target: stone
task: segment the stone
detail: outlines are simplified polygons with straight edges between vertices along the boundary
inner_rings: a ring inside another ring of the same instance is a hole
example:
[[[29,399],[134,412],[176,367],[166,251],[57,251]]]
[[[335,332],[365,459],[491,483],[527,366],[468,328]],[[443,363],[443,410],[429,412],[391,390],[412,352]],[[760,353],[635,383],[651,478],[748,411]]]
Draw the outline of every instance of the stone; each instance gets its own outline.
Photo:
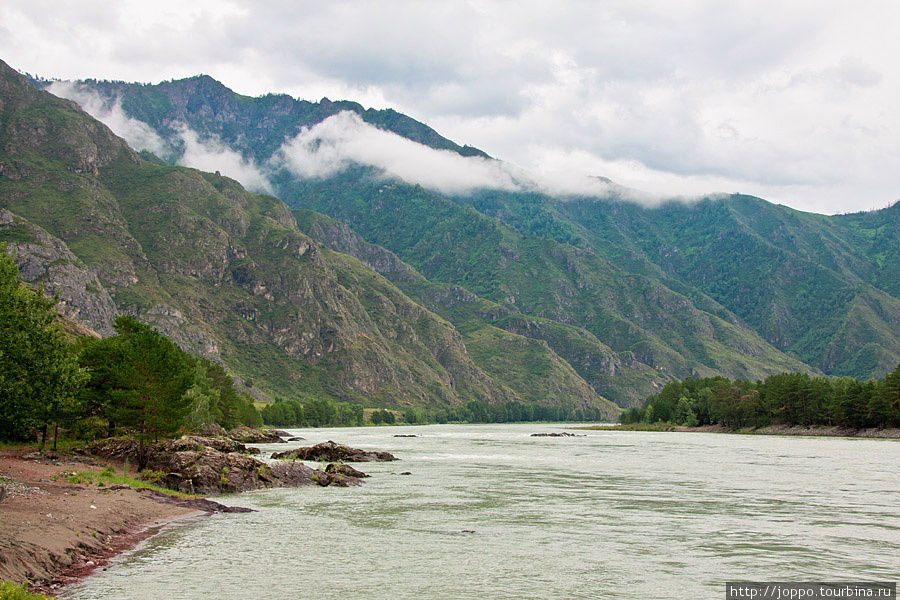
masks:
[[[272,453],[272,459],[284,459],[333,462],[378,462],[399,460],[388,452],[366,451],[328,441],[309,447],[305,447],[279,453]]]

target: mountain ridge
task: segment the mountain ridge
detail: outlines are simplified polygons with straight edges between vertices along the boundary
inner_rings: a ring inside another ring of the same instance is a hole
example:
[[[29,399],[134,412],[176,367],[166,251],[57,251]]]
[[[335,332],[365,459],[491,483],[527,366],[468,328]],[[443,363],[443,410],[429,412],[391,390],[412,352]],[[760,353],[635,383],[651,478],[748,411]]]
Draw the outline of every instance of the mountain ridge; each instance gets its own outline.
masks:
[[[553,197],[540,192],[481,189],[447,196],[361,164],[351,165],[330,176],[305,178],[283,170],[270,178],[274,192],[291,207],[305,232],[326,246],[362,260],[419,305],[442,316],[460,333],[467,349],[481,366],[498,374],[528,363],[522,346],[504,363],[497,363],[504,334],[539,342],[545,356],[557,355],[599,394],[630,406],[675,378],[721,374],[731,378],[758,378],[785,370],[876,377],[900,359],[900,313],[892,270],[899,263],[896,205],[882,212],[830,217],[803,213],[740,195],[688,203],[665,202],[653,209],[610,195]],[[271,95],[247,101],[206,76],[193,79],[208,88],[191,117],[201,133],[246,157],[264,162],[289,133],[309,124],[284,118],[255,146],[252,135],[241,135],[239,123],[250,118],[265,99],[294,107],[294,99]],[[106,102],[119,102],[130,118],[155,108],[140,92],[158,87],[119,83],[92,82],[78,84],[105,94]],[[328,101],[324,114],[337,108],[366,113],[357,103]],[[416,136],[396,127],[388,130],[419,144]],[[159,109],[149,123],[160,122],[168,112]],[[227,107],[231,114],[209,112],[212,107]],[[336,235],[337,224],[336,219],[349,229]],[[224,138],[224,123],[234,127]],[[189,80],[167,82],[174,88]]]
[[[115,302],[115,312],[135,314],[196,353],[224,362],[252,389],[270,396],[305,396],[361,401],[371,406],[426,406],[437,409],[472,402],[497,403],[522,401],[518,392],[494,380],[471,360],[457,331],[444,319],[413,302],[388,281],[349,256],[331,252],[300,232],[290,211],[275,197],[248,193],[235,181],[216,174],[145,162],[125,143],[71,102],[34,89],[4,64],[0,64],[0,203],[4,224],[0,236],[18,248],[21,261],[45,258],[45,273],[62,254],[94,280],[87,282]],[[542,404],[568,405],[572,410],[599,410],[612,417],[618,410],[574,376],[553,376],[560,396],[539,398]],[[71,276],[54,282],[67,291]],[[24,245],[38,238],[36,231],[45,237],[41,244]],[[44,246],[57,248],[56,256],[42,250]]]

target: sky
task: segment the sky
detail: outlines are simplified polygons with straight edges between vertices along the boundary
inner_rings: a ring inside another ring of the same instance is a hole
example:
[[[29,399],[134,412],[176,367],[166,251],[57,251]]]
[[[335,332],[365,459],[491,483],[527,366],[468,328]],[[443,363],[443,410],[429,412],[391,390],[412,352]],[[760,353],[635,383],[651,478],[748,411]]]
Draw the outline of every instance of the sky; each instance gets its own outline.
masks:
[[[455,142],[475,146],[542,181],[567,181],[585,175],[604,177],[652,195],[691,197],[711,193],[748,193],[802,210],[833,214],[882,208],[900,199],[900,34],[900,3],[895,0],[729,1],[720,0],[551,2],[349,2],[109,1],[49,2],[35,0],[0,4],[0,58],[21,72],[61,79],[99,78],[153,83],[207,73],[241,94],[286,93],[301,99],[351,99],[371,108],[393,108],[424,122]],[[373,155],[372,133],[345,119],[324,130],[359,133],[345,144],[360,156]],[[186,140],[205,153],[204,169],[233,158],[204,148],[185,131]],[[283,156],[310,164],[301,139],[287,142]],[[386,146],[399,163],[404,155],[400,142],[392,141]],[[433,173],[445,163],[425,161]]]

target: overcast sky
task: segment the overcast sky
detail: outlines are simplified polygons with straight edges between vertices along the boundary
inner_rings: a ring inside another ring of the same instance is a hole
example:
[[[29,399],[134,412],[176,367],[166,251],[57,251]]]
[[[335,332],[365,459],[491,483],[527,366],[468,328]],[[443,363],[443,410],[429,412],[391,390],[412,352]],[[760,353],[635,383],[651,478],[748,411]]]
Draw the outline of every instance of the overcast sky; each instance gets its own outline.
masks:
[[[74,2],[28,1],[0,5],[0,58],[15,68],[45,77],[118,79],[151,83],[205,73],[248,96],[280,91],[304,99],[351,99],[376,108],[392,107],[425,122],[458,143],[474,145],[496,157],[549,177],[569,173],[597,175],[652,193],[690,196],[710,192],[744,192],[804,210],[831,213],[881,208],[900,198],[900,5],[897,0],[816,1],[719,0],[556,2],[243,2],[117,2],[85,0]]]

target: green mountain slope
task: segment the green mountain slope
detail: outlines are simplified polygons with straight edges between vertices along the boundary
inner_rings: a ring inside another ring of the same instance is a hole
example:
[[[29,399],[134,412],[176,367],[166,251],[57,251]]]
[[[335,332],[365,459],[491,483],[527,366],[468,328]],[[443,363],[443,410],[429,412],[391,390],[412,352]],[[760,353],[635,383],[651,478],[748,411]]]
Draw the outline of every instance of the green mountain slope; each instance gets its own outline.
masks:
[[[347,222],[367,240],[382,245],[419,270],[429,281],[459,286],[500,306],[510,315],[527,315],[537,319],[524,327],[521,317],[505,321],[511,331],[544,340],[608,397],[624,402],[669,379],[729,371],[741,377],[760,377],[763,373],[806,368],[803,364],[782,354],[731,316],[729,320],[699,309],[686,296],[672,291],[652,278],[623,271],[596,254],[550,239],[523,235],[503,223],[422,188],[394,182],[387,184],[373,179],[361,168],[352,180],[347,172],[339,179],[281,182],[282,195],[289,204],[311,208]],[[624,369],[609,369],[609,356]]]
[[[579,328],[513,313],[507,307],[478,297],[458,286],[432,283],[390,251],[366,241],[345,224],[313,211],[302,210],[294,212],[300,229],[326,246],[355,257],[393,282],[412,299],[450,321],[462,335],[468,352],[476,363],[496,380],[517,391],[526,402],[535,402],[544,397],[565,398],[577,389],[585,400],[598,393],[623,398],[647,386],[657,375],[647,367],[643,373],[633,373],[629,365],[623,365],[614,352],[597,339]],[[615,412],[614,406],[603,400],[604,409]]]
[[[559,199],[537,194],[528,195],[486,191],[457,200],[525,232],[543,234],[602,255],[631,272],[643,274],[689,297],[699,307],[728,320],[722,309],[734,314],[775,346],[826,373],[864,378],[885,376],[900,360],[900,306],[895,295],[900,247],[900,205],[874,212],[830,217],[797,211],[752,197],[737,195],[691,203],[669,202],[653,209],[617,199],[575,198]]]
[[[832,217],[803,213],[747,196],[732,196],[691,203],[671,202],[650,208],[631,202],[615,191],[603,198],[553,197],[541,193],[486,190],[447,196],[396,180],[373,168],[358,164],[324,179],[304,179],[285,170],[272,175],[273,190],[293,209],[310,209],[346,223],[360,237],[348,246],[324,233],[336,226],[320,223],[306,231],[315,238],[370,265],[417,302],[447,319],[461,334],[472,357],[488,373],[510,372],[504,384],[528,381],[514,374],[514,365],[534,373],[526,358],[488,350],[507,334],[542,343],[602,395],[626,406],[670,380],[692,375],[758,378],[780,371],[807,370],[864,378],[885,376],[900,360],[900,277],[900,208]],[[251,99],[237,95],[212,79],[201,77],[152,86],[89,81],[82,84],[167,136],[178,121],[263,164],[288,136],[341,110],[352,110],[371,123],[432,147],[454,150],[462,155],[475,154],[396,112],[366,111],[354,103],[306,103],[276,96]],[[389,273],[359,253],[364,243],[381,246],[407,265]],[[452,302],[448,308],[433,300],[442,297]]]
[[[604,217],[609,208],[587,200],[560,206],[572,216],[585,240],[600,247],[624,247],[660,268],[666,277],[676,278],[702,291],[740,317],[775,346],[830,374],[881,378],[900,362],[900,300],[890,294],[897,278],[889,275],[900,241],[896,208],[855,216],[829,217],[804,213],[749,197],[734,196],[690,205],[671,203],[654,210],[628,205],[614,222]],[[862,244],[863,229],[849,224],[868,221],[872,244]]]
[[[171,336],[183,346],[223,362],[257,390],[270,395],[308,395],[357,400],[369,405],[443,407],[474,401],[502,402],[522,400],[525,396],[493,379],[473,362],[458,332],[445,320],[412,301],[385,278],[351,257],[323,248],[298,230],[292,213],[276,198],[248,193],[234,180],[190,169],[153,164],[143,160],[122,141],[71,103],[34,88],[6,65],[0,64],[0,202],[3,213],[0,235],[23,248],[40,234],[42,244],[56,247],[57,255],[89,275],[98,297],[113,299],[116,311],[133,313]],[[546,404],[560,403],[584,408],[607,405],[563,364],[546,374],[557,395],[528,398]]]

